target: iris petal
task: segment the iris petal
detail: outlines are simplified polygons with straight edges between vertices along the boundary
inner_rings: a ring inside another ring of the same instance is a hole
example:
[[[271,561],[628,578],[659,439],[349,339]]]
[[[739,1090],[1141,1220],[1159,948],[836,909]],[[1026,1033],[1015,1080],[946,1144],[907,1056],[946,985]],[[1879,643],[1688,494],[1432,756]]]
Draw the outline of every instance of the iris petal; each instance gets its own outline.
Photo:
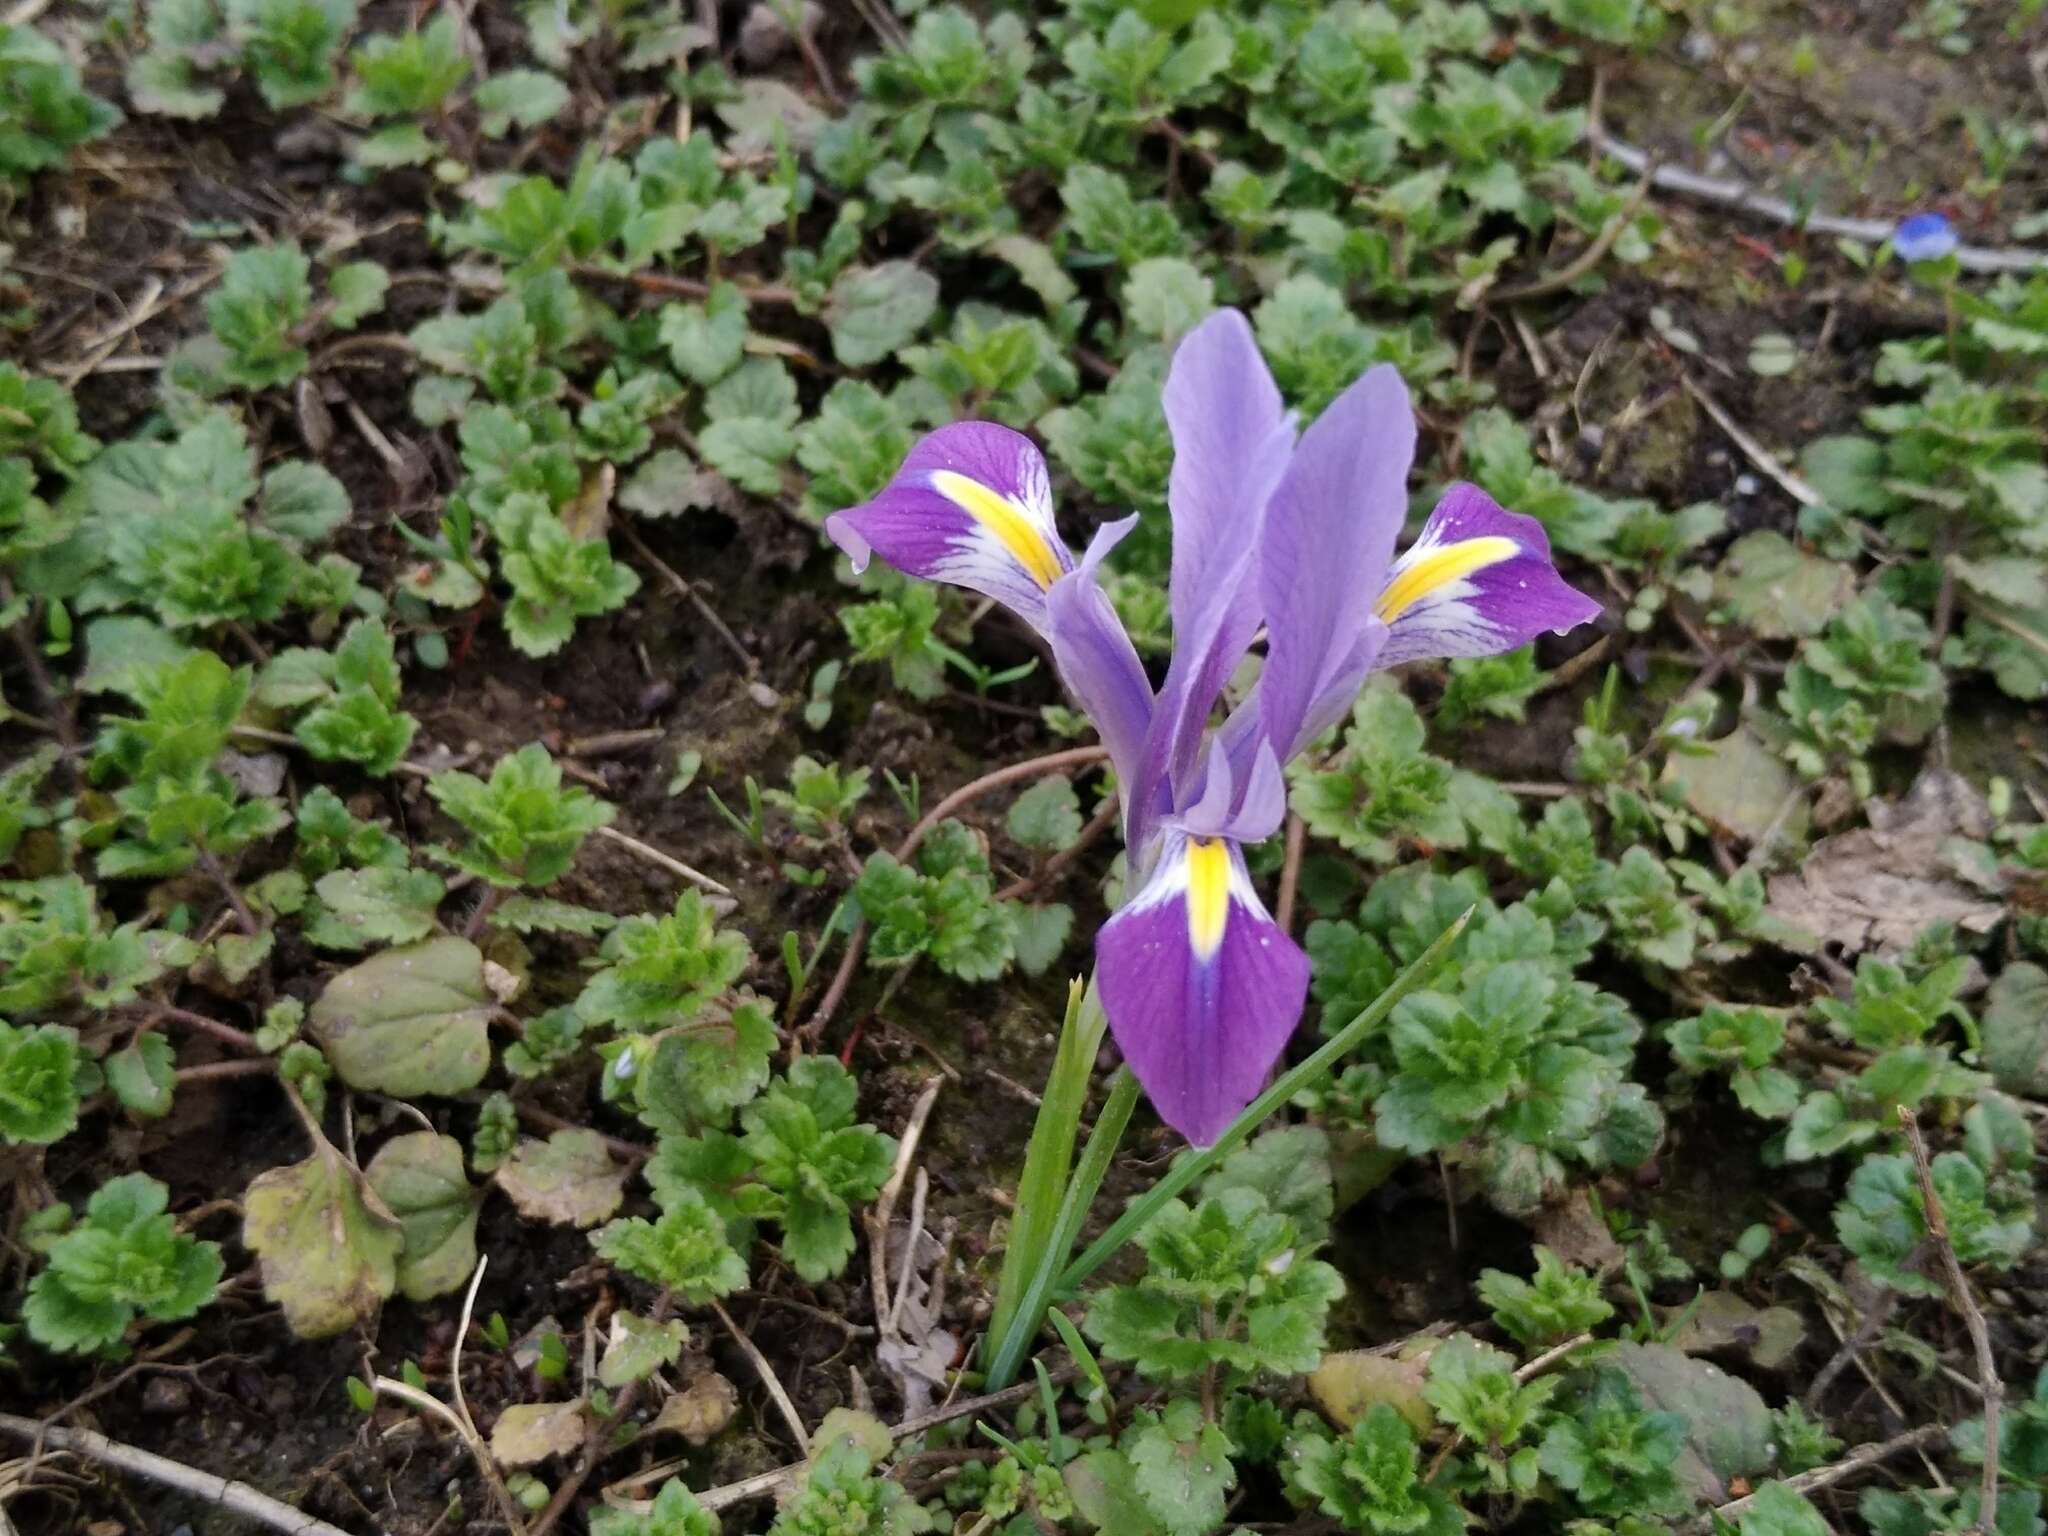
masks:
[[[1240,850],[1232,841],[1167,832],[1152,876],[1134,899],[1103,928],[1097,939],[1098,981],[1111,1029],[1134,1073],[1164,1120],[1198,1145],[1212,1143],[1261,1090],[1299,1021],[1310,977],[1307,957],[1269,917],[1252,888]]]
[[[1562,632],[1595,619],[1600,605],[1563,582],[1552,561],[1546,534],[1537,519],[1507,512],[1475,486],[1459,483],[1449,488],[1415,543],[1393,565],[1374,605],[1389,629],[1375,664],[1382,668],[1425,657],[1478,657],[1510,651],[1546,631]]]
[[[1048,624],[1046,592],[1076,564],[1056,531],[1047,468],[1037,448],[1023,435],[993,423],[963,422],[933,431],[915,446],[892,481],[871,502],[829,516],[825,530],[861,571],[873,554],[909,575],[968,588],[1004,603],[1043,634]]]
[[[1371,608],[1407,510],[1405,482],[1415,451],[1415,421],[1406,389],[1394,368],[1381,364],[1352,384],[1307,430],[1275,495],[1261,554],[1261,583],[1269,637],[1268,660],[1258,688],[1263,729],[1284,762],[1348,710],[1384,629]]]
[[[1153,706],[1153,693],[1143,665],[1110,601],[1098,584],[1097,569],[1116,544],[1136,527],[1136,516],[1099,528],[1079,566],[1056,581],[1048,591],[1048,633],[1058,670],[1070,694],[1096,725],[1117,774],[1128,827],[1132,785],[1138,773]]]
[[[1131,807],[1130,835],[1134,849],[1144,848],[1162,815],[1195,792],[1204,727],[1225,683],[1251,644],[1261,621],[1257,570],[1267,506],[1287,464],[1294,440],[1294,427],[1242,313],[1223,309],[1202,322],[1176,348],[1164,389],[1163,404],[1175,448],[1168,495],[1173,531],[1170,597],[1175,649],[1159,694],[1140,778],[1149,793]]]

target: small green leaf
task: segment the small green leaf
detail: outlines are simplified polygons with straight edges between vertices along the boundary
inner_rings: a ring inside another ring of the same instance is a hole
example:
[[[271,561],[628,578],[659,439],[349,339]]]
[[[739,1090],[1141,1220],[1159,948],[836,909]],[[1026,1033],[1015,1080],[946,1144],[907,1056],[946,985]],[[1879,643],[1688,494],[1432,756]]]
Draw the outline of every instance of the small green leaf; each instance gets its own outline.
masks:
[[[919,335],[936,310],[939,296],[938,279],[909,261],[897,260],[866,269],[850,270],[839,277],[827,299],[824,315],[831,332],[835,356],[841,365],[851,368],[864,368],[893,356]]]
[[[475,1233],[482,1195],[471,1187],[464,1173],[461,1145],[451,1137],[427,1131],[398,1135],[383,1145],[363,1172],[369,1187],[398,1221],[404,1237],[395,1272],[398,1291],[412,1301],[423,1301],[458,1290],[476,1265]]]
[[[1062,775],[1050,775],[1023,792],[1012,805],[1006,819],[1006,828],[1011,839],[1025,847],[1046,851],[1057,851],[1071,847],[1084,827],[1078,796],[1071,781]]]
[[[55,1024],[20,1029],[0,1019],[0,1135],[10,1143],[49,1144],[68,1134],[76,1126],[80,1097],[78,1078],[84,1066],[75,1031]]]
[[[339,266],[329,274],[328,285],[331,302],[327,315],[328,323],[340,329],[352,329],[362,320],[382,308],[390,285],[389,273],[381,264],[371,261],[356,261]]]
[[[383,952],[333,978],[309,1012],[307,1027],[349,1086],[404,1097],[465,1092],[479,1083],[489,1067],[488,1021],[495,1006],[483,979],[483,957],[473,944],[459,938],[442,938]]]
[[[170,1111],[176,1080],[175,1050],[168,1039],[154,1031],[141,1034],[133,1044],[107,1057],[103,1064],[109,1088],[129,1112],[145,1119],[159,1119]]]
[[[651,455],[639,465],[618,490],[616,502],[625,509],[648,517],[667,517],[712,504],[714,481],[702,473],[682,449],[664,448]]]
[[[1138,263],[1127,276],[1122,290],[1124,306],[1132,324],[1146,335],[1170,344],[1189,332],[1214,306],[1214,283],[1190,262],[1178,257],[1156,257]]]
[[[555,117],[570,102],[570,94],[563,82],[551,75],[532,69],[510,69],[493,72],[474,92],[472,100],[479,113],[479,126],[486,137],[499,138],[515,126],[531,129]]]
[[[599,1380],[605,1387],[616,1390],[644,1378],[656,1370],[675,1363],[688,1340],[689,1330],[681,1320],[673,1319],[658,1322],[621,1309],[612,1314],[607,1345],[599,1363]]]

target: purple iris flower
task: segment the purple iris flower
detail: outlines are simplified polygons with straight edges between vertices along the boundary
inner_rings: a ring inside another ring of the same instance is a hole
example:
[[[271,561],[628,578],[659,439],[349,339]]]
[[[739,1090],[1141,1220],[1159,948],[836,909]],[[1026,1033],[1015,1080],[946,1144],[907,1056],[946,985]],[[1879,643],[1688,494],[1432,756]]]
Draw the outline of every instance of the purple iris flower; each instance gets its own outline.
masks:
[[[1941,260],[1957,249],[1959,240],[1948,218],[1936,211],[1911,216],[1901,221],[1894,232],[1893,248],[1901,260],[1911,263]]]
[[[1370,672],[1419,658],[1489,656],[1593,620],[1600,607],[1559,578],[1540,523],[1504,510],[1469,483],[1451,486],[1410,548],[1395,558],[1416,435],[1405,385],[1390,365],[1367,371],[1299,435],[1241,313],[1219,310],[1179,343],[1163,393],[1175,454],[1170,478],[1172,658],[1157,692],[1096,577],[1100,564],[1138,519],[1103,525],[1078,561],[1057,534],[1046,463],[1028,438],[1000,425],[965,421],[921,439],[889,485],[869,503],[830,516],[825,530],[860,570],[875,553],[907,574],[962,586],[1005,603],[1045,638],[1067,689],[1098,727],[1119,781],[1133,894],[1096,938],[1099,993],[1119,1047],[1163,1118],[1199,1145],[1213,1141],[1262,1088],[1300,1018],[1310,978],[1307,956],[1269,916],[1251,882],[1241,848],[1271,836],[1286,817],[1285,763],[1346,715]],[[1211,729],[1225,683],[1263,630],[1266,660],[1252,693]]]

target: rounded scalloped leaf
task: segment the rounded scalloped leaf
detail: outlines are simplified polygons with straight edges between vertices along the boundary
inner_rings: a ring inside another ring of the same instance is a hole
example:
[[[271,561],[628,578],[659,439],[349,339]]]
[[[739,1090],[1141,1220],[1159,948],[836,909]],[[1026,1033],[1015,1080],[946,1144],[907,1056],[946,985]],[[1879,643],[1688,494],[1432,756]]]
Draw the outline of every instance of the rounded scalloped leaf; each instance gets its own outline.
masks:
[[[306,1026],[349,1087],[404,1097],[465,1092],[480,1083],[490,1064],[488,1021],[495,1005],[485,981],[481,952],[465,939],[446,937],[383,952],[333,978],[309,1012]]]

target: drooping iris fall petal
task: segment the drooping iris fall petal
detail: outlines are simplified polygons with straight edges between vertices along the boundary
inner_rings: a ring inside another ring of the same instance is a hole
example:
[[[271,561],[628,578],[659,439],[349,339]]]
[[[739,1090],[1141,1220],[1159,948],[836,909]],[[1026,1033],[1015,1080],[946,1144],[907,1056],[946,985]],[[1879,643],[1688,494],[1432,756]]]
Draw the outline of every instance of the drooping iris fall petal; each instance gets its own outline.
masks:
[[[933,431],[915,446],[890,484],[869,503],[827,517],[825,531],[861,571],[874,553],[905,574],[968,588],[1005,604],[1043,634],[1047,625],[1046,592],[1076,565],[1056,528],[1047,467],[1037,448],[1022,434],[993,423],[963,422]]]
[[[1101,997],[1121,1051],[1162,1118],[1199,1146],[1211,1143],[1261,1090],[1300,1018],[1309,980],[1308,958],[1268,915],[1252,887],[1239,848],[1227,840],[1168,833],[1149,882],[1097,935],[1097,974]]]
[[[1545,632],[1562,632],[1597,618],[1601,606],[1565,583],[1552,563],[1547,536],[1537,519],[1507,512],[1476,486],[1459,482],[1448,489],[1417,539],[1392,566],[1374,601],[1375,614],[1388,628],[1375,665],[1382,668],[1425,657],[1480,657],[1509,651]]]

